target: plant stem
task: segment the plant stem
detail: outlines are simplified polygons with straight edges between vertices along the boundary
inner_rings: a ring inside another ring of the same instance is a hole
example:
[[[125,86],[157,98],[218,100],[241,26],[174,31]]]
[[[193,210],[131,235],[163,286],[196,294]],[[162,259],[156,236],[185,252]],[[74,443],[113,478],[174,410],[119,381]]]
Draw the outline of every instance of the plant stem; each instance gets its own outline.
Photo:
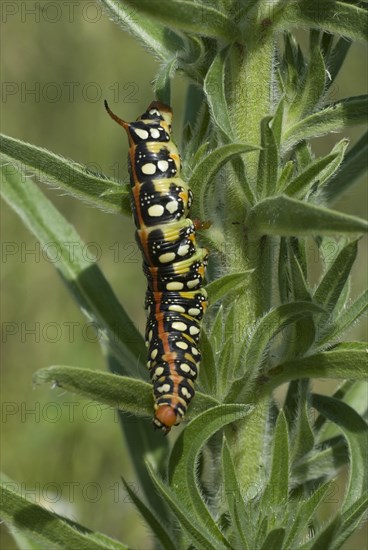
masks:
[[[246,37],[246,44],[233,49],[231,61],[232,82],[233,86],[229,103],[231,120],[237,140],[255,144],[261,144],[260,121],[272,111],[271,101],[272,95],[274,60],[274,45],[273,36],[268,33],[261,22],[252,24]],[[228,220],[226,230],[226,242],[234,243],[233,253],[229,259],[229,269],[235,271],[256,268],[243,295],[237,302],[237,319],[241,327],[241,333],[245,334],[247,329],[254,324],[257,318],[270,307],[271,295],[272,267],[273,263],[270,254],[271,243],[262,239],[252,241],[248,238],[246,228],[242,225],[235,225]],[[235,430],[230,435],[236,470],[241,489],[245,495],[251,486],[258,485],[262,478],[262,459],[268,410],[268,398],[264,398],[261,405],[257,402],[255,411],[237,425]],[[258,151],[246,155],[246,174],[251,185],[255,190],[258,168]],[[245,206],[239,205],[241,209]]]

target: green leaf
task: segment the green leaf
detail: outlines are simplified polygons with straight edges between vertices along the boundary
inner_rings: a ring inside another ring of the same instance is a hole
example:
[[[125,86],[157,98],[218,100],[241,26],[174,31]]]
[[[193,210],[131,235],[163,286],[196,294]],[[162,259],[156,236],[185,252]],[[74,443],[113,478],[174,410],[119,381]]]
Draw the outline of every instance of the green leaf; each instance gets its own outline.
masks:
[[[232,42],[238,39],[240,34],[238,28],[229,17],[212,7],[205,4],[197,4],[187,0],[160,0],[160,2],[153,2],[150,0],[125,0],[125,3],[135,8],[139,14],[140,13],[156,18],[166,26],[170,27],[191,33],[217,38],[224,38]]]
[[[169,534],[161,523],[157,518],[151,511],[143,502],[132,489],[128,483],[123,479],[124,486],[134,504],[152,531],[154,535],[161,544],[163,549],[168,550],[176,550],[177,547],[171,539]]]
[[[240,286],[246,284],[249,280],[248,276],[255,271],[252,269],[239,273],[232,273],[219,278],[215,280],[211,283],[206,286],[206,290],[208,295],[210,305],[212,305],[223,298],[231,292],[236,290],[239,291]]]
[[[252,392],[252,383],[257,375],[261,374],[260,370],[266,356],[270,343],[275,336],[285,327],[307,315],[309,316],[321,312],[321,308],[318,306],[309,302],[295,302],[281,305],[273,309],[262,317],[255,327],[251,335],[247,338],[243,344],[235,371],[240,378],[235,380],[226,398],[226,402],[233,402],[240,397],[242,392]]]
[[[321,486],[306,500],[300,504],[297,508],[285,541],[283,546],[283,550],[294,550],[296,542],[300,542],[300,540],[304,535],[306,526],[309,524],[311,519],[314,515],[319,505],[323,502],[325,497],[329,492],[334,482],[332,481]]]
[[[214,395],[217,387],[217,373],[215,360],[214,356],[214,352],[210,341],[203,326],[202,328],[200,340],[201,356],[201,360],[199,372],[199,383],[201,387],[204,391],[210,395]]]
[[[342,523],[340,528],[335,539],[332,544],[331,550],[338,550],[342,548],[343,544],[359,527],[364,520],[368,507],[368,495],[363,495],[343,513],[342,518]]]
[[[366,132],[354,146],[349,150],[342,163],[338,172],[334,174],[333,178],[324,185],[322,191],[322,196],[329,202],[333,202],[340,198],[340,196],[348,191],[357,181],[367,169],[368,145],[368,132]]]
[[[293,100],[288,113],[288,118],[294,121],[301,119],[310,114],[316,109],[325,90],[326,71],[323,57],[320,50],[318,41],[312,39],[317,31],[311,31],[311,39],[310,56],[308,65],[308,69],[302,82],[299,86],[298,92]]]
[[[193,190],[194,196],[198,197],[200,208],[200,213],[201,219],[206,219],[209,213],[204,210],[204,206],[208,200],[207,197],[212,191],[210,186],[214,184],[213,179],[216,174],[224,164],[230,160],[239,156],[240,154],[259,149],[259,147],[250,145],[233,143],[219,147],[210,153],[206,155],[204,159],[196,166],[190,178],[189,183],[190,188]]]
[[[67,366],[53,366],[41,369],[34,374],[34,383],[54,382],[58,386],[81,395],[112,407],[116,407],[126,412],[141,416],[153,416],[153,402],[152,387],[149,383],[136,379],[104,372]],[[185,418],[193,418],[207,409],[219,404],[215,399],[207,395],[196,391],[196,395]]]
[[[294,171],[295,165],[294,161],[289,160],[291,161],[286,162],[282,170],[277,183],[276,190],[279,193],[283,193],[284,190],[288,185],[293,175]]]
[[[309,381],[301,379],[298,384],[299,388],[298,404],[295,421],[292,433],[292,439],[293,443],[292,448],[292,461],[296,462],[311,451],[314,449],[314,434],[310,422],[310,409],[307,397],[309,386]]]
[[[40,369],[36,371],[33,377],[33,382],[39,384],[49,382],[70,392],[76,393],[84,397],[110,406],[138,416],[152,416],[153,404],[152,388],[151,384],[140,380],[101,371],[96,371],[82,368],[60,365]]]
[[[278,172],[279,156],[275,137],[270,122],[272,121],[272,117],[268,116],[261,121],[261,143],[262,149],[259,156],[257,186],[257,192],[258,196],[264,198],[270,195],[272,195],[276,187]]]
[[[344,138],[335,145],[331,151],[331,155],[336,153],[336,158],[321,171],[319,178],[319,188],[323,191],[325,184],[329,179],[333,178],[334,174],[338,172],[342,163],[344,159],[346,149],[350,141]]]
[[[368,309],[368,290],[366,290],[351,304],[344,309],[341,313],[320,331],[320,335],[318,341],[318,345],[322,345],[332,340],[339,338],[349,329],[353,326],[356,322]]]
[[[88,204],[108,212],[130,214],[129,193],[129,188],[101,174],[95,173],[74,161],[68,160],[47,150],[8,136],[0,135],[0,153],[14,165],[14,169],[6,168],[5,176],[12,176],[14,170],[23,173],[23,179],[27,173],[38,177],[42,182],[61,189],[68,194],[84,201]]]
[[[324,0],[322,5],[319,0],[286,0],[280,3],[280,7],[274,11],[274,20],[275,28],[282,29],[299,26],[304,27],[308,26],[319,30],[322,29],[333,34],[341,35],[349,38],[364,41],[368,38],[367,33],[368,23],[366,10],[362,7],[357,6],[350,3],[334,0]]]
[[[1,496],[0,501],[0,511],[2,519],[7,523],[11,524],[15,529],[24,534],[31,537],[36,543],[40,543],[41,547],[45,544],[47,548],[68,548],[72,550],[96,550],[100,549],[119,550],[128,550],[128,547],[102,534],[96,533],[76,523],[45,509],[40,506],[29,501],[8,488],[5,482],[0,489]]]
[[[207,525],[202,523],[199,516],[193,514],[182,502],[181,498],[176,495],[176,493],[163,483],[153,470],[152,466],[147,461],[147,468],[156,489],[165,501],[170,509],[176,517],[182,527],[199,550],[207,550],[210,548],[215,548],[221,550],[225,550],[229,547],[214,537],[212,531],[209,530]]]
[[[273,440],[272,463],[269,480],[262,497],[261,507],[268,509],[277,508],[286,504],[288,500],[289,486],[289,445],[288,428],[284,412],[280,411],[277,419],[275,432]]]
[[[233,526],[236,530],[242,543],[244,550],[249,550],[249,545],[247,541],[247,534],[249,537],[250,525],[250,521],[245,506],[243,497],[238,483],[237,476],[231,455],[229,447],[225,438],[224,437],[222,452],[222,462],[224,486],[228,507]]]
[[[53,264],[59,273],[89,321],[93,322],[99,331],[100,341],[103,345],[110,344],[112,349],[126,370],[124,374],[129,373],[136,377],[140,372],[142,376],[147,376],[141,362],[137,373],[137,360],[142,361],[146,353],[143,339],[120,304],[96,263],[89,261],[85,253],[86,246],[74,229],[63,217],[32,181],[28,180],[26,186],[15,177],[2,179],[2,194],[4,198],[19,216],[27,227],[46,248],[51,242],[58,251],[58,259]]]
[[[284,195],[292,196],[296,198],[303,198],[313,185],[316,180],[320,180],[320,176],[323,169],[334,163],[337,157],[337,153],[331,153],[325,157],[317,159],[311,164],[305,170],[299,174],[287,185],[283,191]]]
[[[352,43],[352,41],[343,37],[340,37],[337,42],[332,51],[331,50],[326,58],[326,66],[328,73],[327,87],[330,87],[337,77]],[[330,34],[325,35],[334,38]]]
[[[250,412],[251,407],[242,405],[220,405],[205,412],[189,423],[185,430],[181,433],[176,441],[170,456],[168,469],[170,485],[186,507],[194,513],[197,518],[210,529],[213,535],[221,546],[229,546],[223,535],[217,526],[202,498],[198,489],[196,478],[196,465],[199,452],[207,440],[225,425],[243,418]]]
[[[234,141],[234,138],[227,105],[225,93],[225,67],[229,49],[225,48],[216,55],[209,69],[204,82],[204,90],[210,110],[213,121],[215,124],[221,131],[226,140]]]
[[[300,545],[300,550],[313,550],[330,549],[336,537],[336,534],[340,528],[341,524],[341,518],[339,514],[323,528],[317,532],[311,541],[301,546]]]
[[[283,528],[278,528],[271,530],[268,534],[262,546],[261,545],[261,550],[279,550],[283,547],[282,545],[285,535],[285,529]]]
[[[322,306],[328,313],[321,316],[319,323],[320,325],[324,323],[333,310],[350,274],[351,270],[356,258],[358,249],[358,241],[356,240],[347,244],[340,252],[329,268],[323,276],[314,294],[314,301]]]
[[[367,96],[357,96],[343,99],[329,105],[324,109],[311,115],[292,126],[287,129],[283,137],[283,148],[287,151],[296,145],[299,141],[321,136],[331,132],[338,132],[346,129],[346,127],[356,124],[365,123],[367,116]]]
[[[168,105],[172,104],[171,103],[171,81],[174,77],[178,66],[178,61],[177,56],[162,66],[155,77],[154,85],[154,89],[157,99]]]
[[[267,198],[257,204],[250,212],[247,222],[250,231],[259,235],[299,236],[318,235],[335,235],[339,233],[353,234],[368,232],[368,223],[362,219],[291,198],[283,195],[277,197]]]
[[[322,450],[313,452],[297,463],[293,465],[291,477],[291,482],[294,486],[299,485],[304,486],[312,481],[318,483],[322,480],[331,479],[336,477],[338,473],[338,469],[342,466],[348,464],[349,460],[349,455],[346,444],[345,439],[342,437],[335,440]]]
[[[263,391],[268,394],[273,389],[286,382],[301,378],[316,378],[339,379],[350,378],[356,380],[362,380],[367,378],[366,360],[367,355],[363,346],[362,349],[335,349],[282,363],[268,370],[267,375],[268,380],[265,384]]]
[[[152,54],[160,60],[168,62],[176,53],[185,51],[185,42],[182,37],[172,31],[168,30],[164,25],[147,19],[143,14],[143,16],[135,9],[122,0],[99,0],[113,21],[119,25],[124,31],[128,32]]]
[[[368,487],[368,473],[366,467],[366,459],[368,455],[368,426],[361,416],[349,406],[339,400],[329,397],[317,394],[312,394],[312,404],[318,411],[340,427],[344,434],[349,445],[350,463],[348,487],[346,492],[342,509],[345,512],[363,495],[367,493]]]

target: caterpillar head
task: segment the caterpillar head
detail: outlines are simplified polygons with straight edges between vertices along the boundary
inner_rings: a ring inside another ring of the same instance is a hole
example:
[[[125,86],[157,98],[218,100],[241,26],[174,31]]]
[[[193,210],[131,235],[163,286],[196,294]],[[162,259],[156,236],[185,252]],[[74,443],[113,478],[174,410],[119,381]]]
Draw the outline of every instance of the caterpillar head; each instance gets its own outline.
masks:
[[[166,436],[170,431],[172,426],[179,424],[181,420],[181,418],[177,411],[171,406],[167,404],[165,404],[157,407],[153,421],[154,427],[157,428],[162,429]]]
[[[171,127],[172,123],[173,115],[171,107],[159,101],[153,101],[148,107],[145,113],[140,116],[138,120],[147,120],[166,123],[167,130],[171,133]]]

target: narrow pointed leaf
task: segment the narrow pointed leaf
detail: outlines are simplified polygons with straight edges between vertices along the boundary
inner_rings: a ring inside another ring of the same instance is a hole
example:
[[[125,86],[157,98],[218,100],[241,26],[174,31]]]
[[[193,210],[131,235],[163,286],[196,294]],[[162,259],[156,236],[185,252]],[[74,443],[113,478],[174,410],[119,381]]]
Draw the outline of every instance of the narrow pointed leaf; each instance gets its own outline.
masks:
[[[323,502],[325,497],[329,492],[334,482],[331,481],[318,488],[309,498],[299,505],[297,509],[290,528],[283,546],[283,550],[293,550],[300,534],[309,523],[319,505]]]
[[[343,513],[341,526],[331,546],[331,550],[339,550],[347,539],[356,531],[364,520],[368,509],[368,495],[363,495]]]
[[[310,189],[315,181],[318,180],[322,170],[333,163],[337,157],[337,154],[330,154],[330,155],[316,160],[305,170],[293,179],[285,188],[283,192],[287,195],[297,198],[303,198]]]
[[[100,371],[96,371],[67,366],[53,366],[36,371],[34,378],[35,383],[53,382],[58,386],[96,401],[139,416],[153,416],[153,405],[152,386],[144,381],[124,376],[117,375]],[[219,404],[214,398],[197,392],[186,417],[192,418],[205,410]]]
[[[168,61],[179,51],[185,51],[185,43],[181,37],[173,31],[169,31],[165,26],[159,23],[148,19],[133,7],[122,0],[99,0],[113,21],[119,25],[124,31],[128,32],[135,38],[151,53],[160,60]]]
[[[278,528],[271,530],[268,534],[262,546],[261,545],[261,550],[279,550],[283,547],[282,545],[285,535],[285,529],[283,528]]]
[[[263,198],[272,195],[275,189],[278,176],[278,168],[279,158],[277,146],[273,130],[270,124],[272,117],[265,117],[261,122],[261,142],[262,150],[260,151],[258,167],[257,186],[257,192],[258,196]]]
[[[366,10],[362,7],[345,2],[334,0],[324,0],[322,5],[320,0],[288,0],[281,3],[281,10],[275,10],[275,22],[277,28],[294,27],[298,26],[322,29],[333,34],[341,35],[349,38],[363,41],[367,40],[368,19]]]
[[[350,462],[348,487],[346,492],[342,509],[344,513],[355,501],[368,492],[368,472],[366,468],[366,459],[368,455],[368,426],[361,416],[349,406],[342,402],[333,398],[317,394],[312,394],[312,404],[318,411],[340,427],[345,436],[349,446]]]
[[[230,515],[233,525],[242,541],[245,550],[249,550],[249,546],[247,540],[247,535],[249,532],[249,519],[239,485],[235,469],[227,441],[224,438],[222,453],[222,465],[223,471],[224,489],[226,496]]]
[[[276,508],[285,504],[288,500],[289,484],[289,442],[287,422],[282,410],[278,416],[273,440],[272,463],[270,477],[262,498],[262,507]]]
[[[175,57],[167,63],[162,66],[156,76],[154,84],[154,90],[156,94],[157,99],[168,105],[172,104],[171,103],[171,81],[174,77],[178,66],[178,59]]]
[[[0,135],[0,153],[14,165],[14,170],[19,170],[24,176],[28,173],[36,176],[43,182],[64,191],[68,194],[84,201],[90,205],[109,212],[130,214],[129,197],[129,188],[101,174],[94,173],[85,167],[73,161],[64,158],[50,151],[8,136]],[[12,171],[8,166],[5,171],[11,175]]]
[[[27,227],[45,247],[51,242],[59,252],[58,260],[53,263],[64,281],[89,321],[93,321],[100,332],[101,340],[105,345],[107,339],[113,350],[129,373],[135,376],[140,372],[143,376],[147,376],[141,362],[146,354],[143,338],[135,327],[116,297],[96,263],[88,260],[84,251],[86,246],[73,227],[63,217],[32,181],[28,180],[26,186],[16,177],[11,178],[3,178],[1,191],[4,198],[19,216]],[[137,361],[140,366],[137,370]]]
[[[233,133],[228,110],[225,93],[225,67],[228,54],[228,49],[225,48],[216,55],[209,69],[204,82],[204,90],[211,113],[212,118],[217,127],[221,130],[223,134],[228,140],[233,141]]]
[[[312,42],[310,50],[310,56],[308,65],[308,69],[302,84],[299,89],[299,92],[293,100],[288,114],[291,119],[296,121],[310,114],[316,109],[325,90],[326,71],[323,57],[320,50],[318,42],[313,40],[313,35],[316,31],[312,31]]]
[[[326,59],[326,66],[328,73],[327,87],[330,87],[335,80],[341,68],[352,43],[352,41],[343,37],[340,37]]]
[[[271,389],[291,380],[302,378],[319,378],[342,379],[348,378],[356,380],[360,380],[367,379],[368,375],[366,366],[367,364],[367,354],[364,348],[360,349],[345,350],[337,348],[337,349],[297,359],[280,364],[267,371],[268,380],[266,383],[263,391],[270,393]]]
[[[330,181],[326,182],[322,190],[322,195],[329,203],[336,201],[340,196],[348,191],[367,170],[368,144],[368,132],[366,132],[354,146],[347,153],[339,170]]]
[[[169,508],[178,520],[181,526],[195,544],[198,549],[203,550],[208,550],[208,548],[215,548],[221,550],[225,550],[229,547],[214,537],[212,531],[209,530],[207,525],[202,523],[199,517],[192,514],[192,513],[182,502],[181,498],[167,486],[162,481],[155,473],[151,465],[147,461],[147,467],[150,475],[155,485],[156,489],[165,501]]]
[[[311,115],[292,126],[286,131],[283,137],[283,146],[285,150],[288,150],[296,145],[299,141],[321,136],[331,132],[338,132],[346,129],[346,127],[356,124],[365,123],[368,114],[367,103],[367,96],[358,96],[344,99],[331,104],[324,109]]]
[[[344,247],[340,252],[324,275],[317,288],[314,294],[314,301],[324,307],[328,313],[325,315],[321,316],[320,323],[324,322],[335,306],[340,295],[346,283],[357,255],[358,247],[358,241],[355,240]]]
[[[306,457],[294,465],[292,469],[291,480],[294,486],[299,484],[305,486],[305,484],[314,481],[324,479],[330,480],[336,477],[340,468],[349,463],[349,454],[345,440],[342,436],[322,450],[313,452],[311,455]]]
[[[340,528],[341,524],[341,518],[339,513],[333,520],[329,522],[327,526],[318,531],[311,541],[301,546],[300,545],[300,550],[317,550],[326,549],[331,547],[336,537],[336,534]]]
[[[341,337],[344,333],[346,331],[354,325],[357,321],[368,309],[368,290],[366,290],[351,304],[344,309],[337,318],[334,319],[331,324],[327,325],[321,332],[318,342],[321,345],[330,341]]]
[[[197,34],[217,38],[221,37],[233,41],[239,37],[239,30],[232,20],[223,13],[210,6],[197,4],[187,0],[160,0],[160,2],[153,2],[150,0],[125,0],[125,3],[133,7],[139,13],[143,14],[156,18],[166,26],[172,28]]]
[[[42,544],[48,544],[48,548],[68,548],[78,550],[97,550],[101,549],[118,550],[128,550],[127,546],[104,535],[93,532],[87,528],[45,509],[40,506],[29,501],[8,488],[4,483],[0,488],[1,495],[0,502],[0,512],[2,519],[27,536],[31,536],[36,542],[40,542],[42,548]]]
[[[170,456],[168,469],[170,485],[186,507],[190,510],[209,528],[220,544],[228,546],[224,536],[219,529],[206,506],[198,489],[196,477],[196,468],[199,452],[207,440],[225,425],[243,418],[249,413],[252,407],[241,405],[220,405],[205,412],[189,423],[185,430],[181,433],[176,441]]]
[[[319,235],[335,235],[339,233],[354,234],[368,232],[368,222],[362,219],[291,198],[284,195],[266,199],[257,204],[250,212],[247,223],[250,231],[260,235],[298,236]]]
[[[284,166],[279,177],[277,184],[276,189],[278,193],[283,193],[285,188],[288,186],[292,178],[295,166],[295,165],[294,161],[288,161]]]
[[[295,302],[293,303],[283,304],[273,309],[268,313],[259,321],[250,337],[243,344],[236,369],[237,376],[246,369],[246,374],[242,376],[234,382],[226,398],[226,402],[234,402],[243,391],[251,391],[252,387],[251,383],[258,374],[261,374],[260,369],[263,363],[271,341],[283,328],[295,322],[305,316],[313,315],[322,311],[320,307],[309,302]],[[246,368],[241,368],[243,364]]]
[[[189,180],[189,185],[196,197],[197,195],[201,208],[206,202],[206,197],[211,191],[211,182],[213,185],[213,179],[216,174],[224,164],[234,158],[238,157],[240,154],[259,149],[259,147],[250,145],[233,143],[219,147],[205,156],[203,160],[196,166]],[[208,214],[202,210],[201,212],[201,216],[204,220]]]
[[[161,544],[164,550],[176,550],[176,546],[172,540],[169,534],[161,523],[157,518],[151,511],[143,502],[132,489],[128,483],[123,479],[124,486],[134,504],[152,531],[154,535]]]
[[[201,336],[200,338],[201,354],[202,357],[199,372],[199,382],[204,391],[210,395],[214,395],[217,387],[217,373],[215,360],[214,356],[214,352],[210,341],[204,328],[202,326]]]
[[[314,447],[315,438],[310,421],[310,409],[307,397],[309,389],[309,381],[304,379],[299,381],[299,395],[297,412],[294,425],[292,432],[292,439],[293,443],[291,449],[292,462],[296,462],[311,451]]]
[[[223,298],[229,293],[236,290],[239,290],[239,287],[249,281],[249,277],[253,272],[255,270],[249,270],[239,273],[234,273],[226,275],[214,281],[206,286],[206,292],[207,290],[210,305],[212,305]]]

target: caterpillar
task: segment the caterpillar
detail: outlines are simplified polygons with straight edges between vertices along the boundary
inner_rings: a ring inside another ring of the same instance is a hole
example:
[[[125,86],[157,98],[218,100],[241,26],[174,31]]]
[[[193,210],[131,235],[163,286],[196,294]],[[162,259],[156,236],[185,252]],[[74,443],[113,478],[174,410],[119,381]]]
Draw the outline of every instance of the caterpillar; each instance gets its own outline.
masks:
[[[201,356],[199,346],[200,323],[207,306],[207,293],[202,287],[208,255],[208,250],[198,247],[196,240],[196,231],[202,224],[188,217],[193,198],[191,188],[180,178],[181,158],[171,136],[173,114],[170,107],[158,101],[152,102],[144,113],[134,122],[126,122],[113,113],[105,100],[105,107],[110,117],[126,130],[129,142],[129,168],[131,188],[131,205],[136,228],[136,239],[143,256],[143,270],[147,279],[145,306],[147,313],[145,339],[148,350],[148,367],[153,386],[154,404],[153,426],[160,429],[167,435],[172,426],[180,424],[195,393],[194,383],[197,378]]]

